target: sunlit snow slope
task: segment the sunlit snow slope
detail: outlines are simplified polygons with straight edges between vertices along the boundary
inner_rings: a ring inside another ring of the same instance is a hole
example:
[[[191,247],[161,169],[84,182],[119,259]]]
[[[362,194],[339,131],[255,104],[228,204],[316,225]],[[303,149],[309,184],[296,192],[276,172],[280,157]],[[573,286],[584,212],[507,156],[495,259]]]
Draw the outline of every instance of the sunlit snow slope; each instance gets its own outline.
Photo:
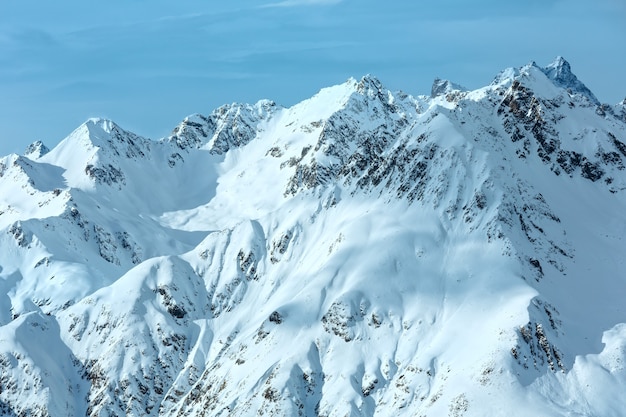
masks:
[[[253,105],[225,105],[207,116],[190,115],[167,138],[157,142],[136,136],[108,120],[90,119],[51,150],[36,142],[24,154],[0,158],[0,415],[13,416],[553,416],[626,416],[626,103],[605,106],[572,74],[566,61],[559,57],[546,68],[532,64],[501,72],[490,85],[472,92],[445,80],[436,80],[430,98],[387,91],[379,81],[369,76],[319,91],[317,95],[288,109],[265,100]]]

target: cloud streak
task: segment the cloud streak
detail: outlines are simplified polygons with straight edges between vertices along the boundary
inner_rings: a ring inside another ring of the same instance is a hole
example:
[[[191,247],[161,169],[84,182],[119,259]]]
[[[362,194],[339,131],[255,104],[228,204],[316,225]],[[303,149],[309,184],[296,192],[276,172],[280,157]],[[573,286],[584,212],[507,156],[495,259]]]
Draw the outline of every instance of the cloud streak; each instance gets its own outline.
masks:
[[[260,8],[286,8],[290,7],[311,6],[319,6],[336,4],[341,2],[343,0],[286,0],[281,2],[270,3],[260,6]]]

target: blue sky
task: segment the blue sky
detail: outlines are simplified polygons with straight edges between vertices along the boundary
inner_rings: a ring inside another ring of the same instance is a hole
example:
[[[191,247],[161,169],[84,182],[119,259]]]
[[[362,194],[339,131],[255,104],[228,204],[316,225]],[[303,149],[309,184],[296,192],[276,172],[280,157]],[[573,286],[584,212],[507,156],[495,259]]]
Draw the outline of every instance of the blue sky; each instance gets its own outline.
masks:
[[[626,3],[622,0],[576,0],[478,1],[442,0],[437,2],[354,0],[247,0],[223,3],[195,0],[111,0],[107,2],[18,0],[0,1],[0,155],[23,152],[26,145],[38,139],[52,147],[89,117],[105,116],[134,132],[155,139],[165,136],[189,113],[207,113],[224,102],[253,102],[266,97],[287,107],[309,97],[323,87],[340,83],[351,76],[357,78],[369,73],[378,77],[388,88],[414,94],[428,94],[434,77],[446,78],[472,89],[488,84],[501,69],[521,66],[533,60],[545,66],[560,54],[568,60],[577,76],[604,102],[614,104],[626,97],[626,84],[623,73],[626,66]]]

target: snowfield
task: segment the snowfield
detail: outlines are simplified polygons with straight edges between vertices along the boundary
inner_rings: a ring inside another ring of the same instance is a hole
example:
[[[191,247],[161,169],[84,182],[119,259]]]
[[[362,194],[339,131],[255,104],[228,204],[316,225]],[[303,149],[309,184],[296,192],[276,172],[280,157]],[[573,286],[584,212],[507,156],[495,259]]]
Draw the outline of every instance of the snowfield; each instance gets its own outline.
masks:
[[[389,91],[371,75],[326,89],[289,109],[269,101],[222,106],[208,115],[190,115],[168,137],[157,142],[132,134],[109,120],[89,119],[51,150],[36,142],[23,154],[0,158],[0,416],[479,416],[626,416],[626,197],[626,104],[602,105],[560,57],[545,68],[534,63],[501,72],[490,85],[472,92],[446,80],[435,80],[431,97]]]

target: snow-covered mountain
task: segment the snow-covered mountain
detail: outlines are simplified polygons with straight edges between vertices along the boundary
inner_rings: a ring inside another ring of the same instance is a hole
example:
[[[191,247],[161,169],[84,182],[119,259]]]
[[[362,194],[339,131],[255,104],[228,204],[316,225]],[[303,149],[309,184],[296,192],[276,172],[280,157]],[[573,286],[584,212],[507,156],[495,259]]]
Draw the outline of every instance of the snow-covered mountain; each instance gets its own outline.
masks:
[[[23,154],[0,158],[0,414],[8,416],[502,416],[626,416],[626,104],[603,105],[573,73],[562,57],[543,68],[533,64],[502,71],[490,85],[472,92],[446,80],[435,80],[431,97],[389,91],[371,76],[321,90],[317,95],[288,109],[265,100],[253,105],[228,104],[207,115],[189,116],[162,141],[143,139],[108,120],[90,119],[52,149],[36,142]]]

